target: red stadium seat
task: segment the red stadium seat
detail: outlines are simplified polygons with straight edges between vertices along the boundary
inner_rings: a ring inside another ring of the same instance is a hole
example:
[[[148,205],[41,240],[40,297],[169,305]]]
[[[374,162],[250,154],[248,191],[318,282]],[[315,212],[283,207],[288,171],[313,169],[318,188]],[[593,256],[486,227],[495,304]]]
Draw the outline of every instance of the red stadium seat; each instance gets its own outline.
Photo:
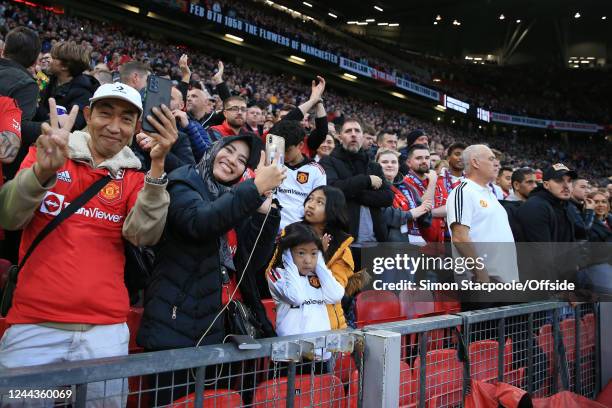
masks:
[[[206,408],[235,407],[239,407],[243,406],[243,402],[239,393],[233,390],[225,389],[219,389],[215,390],[205,390],[203,394],[203,407]],[[195,393],[192,393],[175,401],[171,406],[173,408],[195,408]]]
[[[350,382],[348,390],[348,397],[346,402],[345,407],[350,408],[358,408],[359,376],[359,372],[355,368],[351,374],[350,378]]]
[[[399,407],[404,408],[414,407],[418,404],[416,402],[417,394],[416,383],[409,365],[405,361],[400,361],[400,384]],[[349,392],[346,407],[349,408],[357,408],[358,404],[359,374],[358,370],[353,370],[350,379]]]
[[[330,407],[339,408],[343,405],[344,393],[344,389],[340,379],[333,375],[328,374],[312,376],[308,375],[296,375],[295,380],[295,388],[294,407],[317,407],[321,408]],[[253,400],[252,407],[263,408],[275,408],[284,407],[287,396],[287,378],[283,377],[273,380],[268,380],[262,383],[257,386]]]
[[[461,312],[461,304],[455,293],[451,292],[435,291],[434,294],[434,302],[435,300],[434,309],[435,312],[442,312],[446,314],[457,313]]]
[[[400,361],[400,385],[399,406],[405,408],[412,407],[417,405],[418,391],[416,380],[412,374],[411,367],[404,361]]]
[[[570,383],[573,378],[571,374],[576,363],[575,330],[575,319],[571,318],[560,321],[559,326],[561,337],[565,350],[565,356],[568,363],[568,372],[570,375]],[[586,357],[592,355],[594,348],[594,318],[586,316],[581,321],[581,347],[581,359],[583,364],[587,364],[586,370],[590,373],[593,369],[592,364],[588,359],[582,360]],[[554,349],[554,341],[551,324],[545,324],[540,329],[536,339],[538,345],[543,351],[546,356],[548,363],[548,373],[550,379],[552,377],[553,363],[556,353]],[[550,386],[550,380],[547,380],[547,386]]]
[[[347,384],[351,373],[356,369],[356,364],[354,359],[350,353],[341,353],[339,358],[336,359],[334,369],[334,375],[341,379],[342,383]]]
[[[481,340],[469,344],[469,358],[471,379],[483,381],[496,381],[498,374],[498,342],[494,340]],[[504,347],[504,373],[509,372],[512,365],[512,340],[508,338]]]
[[[461,395],[463,380],[463,364],[458,359],[456,350],[452,349],[436,350],[428,351],[426,357],[426,401],[435,401],[436,406],[453,406],[461,403]],[[416,391],[419,389],[420,359],[418,355],[413,364],[413,377],[415,380]]]
[[[144,350],[136,344],[136,338],[144,310],[142,307],[131,307],[128,314],[127,323],[129,329],[130,335],[129,348],[129,352],[132,353],[142,352]]]
[[[262,303],[265,309],[266,313],[267,316],[271,323],[274,328],[276,328],[276,305],[273,299],[262,299]]]
[[[432,292],[426,291],[418,291],[404,290],[399,293],[399,301],[402,315],[406,316],[406,318],[411,319],[431,314],[435,312],[434,299]]]
[[[356,306],[355,310],[356,318],[356,325],[360,328],[366,325],[395,321],[405,319],[401,312],[399,302],[397,297],[394,293],[386,291],[380,291],[370,290],[359,293],[356,298]]]
[[[595,318],[593,313],[588,313],[583,316],[582,321],[581,331],[584,341],[584,347],[590,350],[593,350],[595,346]]]
[[[148,376],[136,376],[134,377],[128,377],[128,385],[129,393],[127,401],[127,408],[142,408],[149,407],[150,396],[151,398],[150,392],[144,391],[149,389],[148,384]]]

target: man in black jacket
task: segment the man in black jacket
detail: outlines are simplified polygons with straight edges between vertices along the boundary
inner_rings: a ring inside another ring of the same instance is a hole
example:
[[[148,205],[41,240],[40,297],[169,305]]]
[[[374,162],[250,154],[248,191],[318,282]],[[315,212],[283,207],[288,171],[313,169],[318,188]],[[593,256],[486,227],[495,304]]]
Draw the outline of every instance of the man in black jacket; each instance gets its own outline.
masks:
[[[545,170],[543,177],[543,184],[531,192],[528,199],[518,210],[517,215],[523,229],[525,241],[530,242],[574,242],[574,226],[567,210],[567,206],[571,192],[571,181],[576,177],[576,173],[560,163],[558,163]]]
[[[83,113],[83,108],[89,105],[89,100],[99,86],[99,82],[92,76],[83,73],[89,68],[89,51],[84,47],[73,42],[59,42],[54,45],[51,50],[52,61],[49,70],[51,74],[49,83],[41,95],[41,99],[34,119],[41,121],[49,121],[49,106],[48,101],[51,97],[55,98],[58,106],[63,106],[69,113],[74,105],[79,106],[79,113],[72,130],[81,130],[87,125]],[[59,115],[60,126],[68,115]]]
[[[580,241],[584,241],[588,240],[590,230],[593,224],[595,216],[594,211],[595,204],[593,200],[587,197],[587,192],[589,185],[588,179],[578,178],[572,181],[571,197],[568,204],[568,212],[574,224],[575,234],[576,240]]]
[[[5,37],[5,45],[0,63],[0,96],[6,96],[14,99],[22,112],[21,119],[21,133],[22,137],[21,148],[15,160],[4,168],[4,176],[8,179],[12,179],[19,167],[21,162],[27,153],[29,147],[38,137],[41,133],[40,124],[32,121],[36,111],[39,92],[37,82],[27,70],[31,66],[36,62],[41,48],[41,44],[37,32],[26,27],[17,27],[10,31]]]
[[[577,252],[572,251],[578,247],[555,244],[576,242],[573,222],[569,215],[567,207],[571,192],[571,180],[577,177],[576,173],[561,163],[556,163],[543,172],[543,184],[532,191],[527,200],[516,212],[517,219],[520,224],[524,241],[542,244],[529,247],[529,254],[518,260],[521,266],[521,280],[531,278],[556,280],[560,278],[573,279],[579,261]],[[537,253],[537,258],[532,255]]]
[[[380,165],[370,160],[368,154],[362,149],[363,139],[362,127],[359,120],[350,117],[343,123],[340,135],[340,143],[329,156],[323,158],[320,163],[324,167],[327,177],[327,183],[342,190],[346,198],[350,225],[350,233],[355,239],[355,246],[359,247],[370,242],[385,242],[387,238],[387,231],[381,209],[392,205],[394,195],[388,183],[386,182]]]

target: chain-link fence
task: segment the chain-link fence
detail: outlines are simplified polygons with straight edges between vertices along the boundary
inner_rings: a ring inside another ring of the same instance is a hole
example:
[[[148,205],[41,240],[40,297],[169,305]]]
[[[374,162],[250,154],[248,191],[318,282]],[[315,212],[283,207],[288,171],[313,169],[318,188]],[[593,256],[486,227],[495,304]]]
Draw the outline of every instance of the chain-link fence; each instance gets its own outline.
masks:
[[[260,349],[241,350],[230,344],[147,353],[134,349],[129,356],[5,370],[0,373],[1,406],[20,406],[24,401],[34,406],[113,407],[142,407],[157,406],[180,407],[371,407],[377,406],[453,407],[462,405],[463,398],[470,390],[470,379],[493,383],[502,381],[523,389],[536,396],[547,396],[566,389],[593,399],[599,389],[600,358],[598,304],[580,304],[571,308],[566,303],[543,302],[525,304],[367,326],[361,330],[350,330],[259,340]]]

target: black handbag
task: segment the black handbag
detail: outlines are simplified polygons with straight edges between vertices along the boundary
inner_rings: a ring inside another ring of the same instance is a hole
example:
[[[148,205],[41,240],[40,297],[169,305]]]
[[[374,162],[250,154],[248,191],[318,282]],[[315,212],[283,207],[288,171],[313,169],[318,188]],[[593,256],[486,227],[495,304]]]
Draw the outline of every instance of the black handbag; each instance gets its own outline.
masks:
[[[238,300],[233,299],[228,303],[227,308],[228,334],[247,335],[253,338],[259,338],[263,337],[263,331],[261,325],[247,306]]]
[[[9,268],[8,275],[8,279],[2,292],[2,297],[0,300],[0,313],[4,318],[10,309],[17,283],[18,274],[34,250],[47,235],[51,232],[62,222],[84,205],[104,187],[112,178],[108,175],[95,182],[74,200],[42,229],[32,242],[21,261],[18,265],[13,265]]]
[[[227,296],[229,300],[226,306],[226,330],[227,334],[243,335],[247,335],[253,338],[262,338],[264,333],[262,326],[248,306],[242,302],[231,297],[229,284],[230,282],[229,271],[223,266],[219,265],[222,279],[222,290],[227,291]]]
[[[124,241],[125,255],[124,282],[130,298],[130,305],[136,305],[140,300],[141,291],[145,289],[149,283],[153,275],[155,256],[153,249],[149,247],[138,247],[125,240]]]

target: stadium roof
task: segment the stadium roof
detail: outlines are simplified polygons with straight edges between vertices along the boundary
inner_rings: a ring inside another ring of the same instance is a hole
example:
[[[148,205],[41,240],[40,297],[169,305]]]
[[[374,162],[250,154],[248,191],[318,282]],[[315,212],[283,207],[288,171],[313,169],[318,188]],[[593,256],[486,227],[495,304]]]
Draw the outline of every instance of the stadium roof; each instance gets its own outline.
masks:
[[[599,43],[604,50],[612,45],[612,2],[597,0],[385,0],[348,0],[322,1],[280,0],[276,2],[324,21],[330,26],[347,29],[357,33],[365,34],[367,38],[383,40],[409,50],[448,57],[459,57],[466,52],[491,53],[503,47],[515,29],[519,27],[519,36],[523,29],[529,28],[519,51],[534,56],[550,53],[559,54],[560,45],[590,42]]]

